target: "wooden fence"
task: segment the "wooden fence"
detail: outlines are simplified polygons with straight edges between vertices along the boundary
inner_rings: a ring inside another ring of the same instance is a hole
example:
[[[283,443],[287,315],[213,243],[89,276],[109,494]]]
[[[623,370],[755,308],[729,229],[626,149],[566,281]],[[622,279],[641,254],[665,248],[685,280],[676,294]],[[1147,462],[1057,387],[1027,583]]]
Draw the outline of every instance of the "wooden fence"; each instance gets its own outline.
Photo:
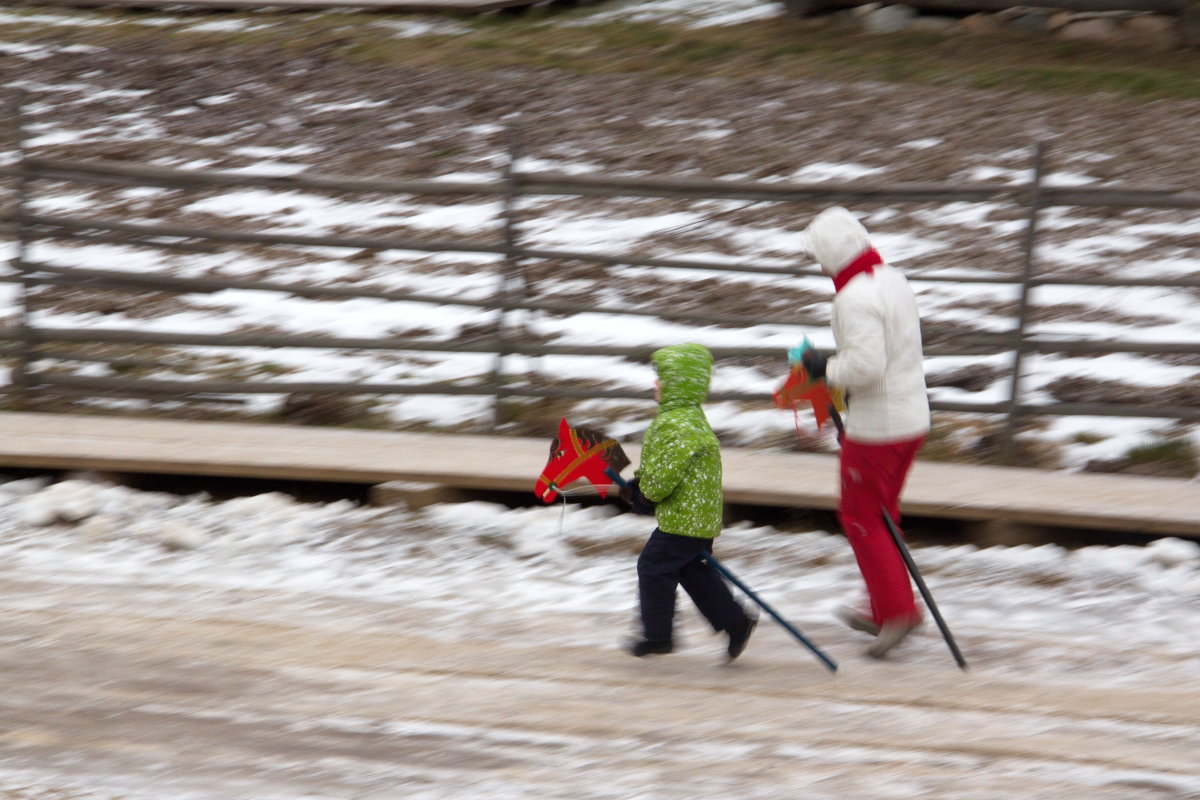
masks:
[[[1200,276],[1139,280],[1041,275],[1036,266],[1040,216],[1046,208],[1058,206],[1200,210],[1200,192],[1110,186],[1094,188],[1047,185],[1045,146],[1035,147],[1031,181],[1020,185],[923,183],[866,184],[858,183],[791,184],[685,178],[584,176],[519,172],[516,143],[503,176],[493,181],[397,180],[311,175],[272,176],[156,167],[142,164],[38,158],[24,152],[18,136],[18,161],[7,173],[15,182],[12,219],[17,251],[5,280],[20,283],[20,307],[13,326],[2,334],[11,342],[12,392],[17,398],[63,393],[159,398],[264,394],[416,395],[490,395],[497,410],[505,398],[648,398],[649,392],[515,382],[505,371],[506,355],[614,356],[644,360],[652,348],[529,341],[519,337],[510,323],[513,312],[596,313],[618,316],[645,316],[701,325],[821,324],[822,320],[664,310],[648,307],[586,306],[528,299],[521,293],[524,262],[541,259],[671,270],[680,269],[758,275],[817,275],[816,270],[761,264],[540,249],[523,245],[515,218],[517,198],[532,196],[715,199],[783,203],[1003,203],[1023,207],[1025,219],[1019,276],[909,275],[913,281],[1018,285],[1017,315],[1011,332],[977,334],[927,346],[929,356],[1011,353],[1011,389],[1005,402],[933,402],[935,411],[1001,415],[1007,420],[1003,446],[1010,457],[1014,433],[1022,420],[1039,415],[1128,416],[1200,421],[1200,408],[1154,404],[1084,403],[1029,404],[1021,400],[1026,358],[1031,354],[1200,354],[1199,342],[1131,342],[1053,339],[1029,335],[1032,288],[1049,285],[1171,287],[1200,288]],[[30,207],[34,189],[40,181],[180,189],[259,188],[282,191],[500,198],[502,223],[494,238],[431,241],[375,236],[268,233],[161,223],[133,223],[92,214],[37,213]],[[49,328],[34,323],[30,291],[39,285],[186,293],[251,290],[314,298],[363,298],[481,308],[495,312],[491,332],[464,341],[423,338],[354,338],[289,334],[156,332],[127,328]],[[244,244],[388,251],[490,254],[498,258],[495,293],[484,299],[274,281],[201,278],[63,266],[29,258],[30,243],[44,239],[117,243],[181,252],[217,252],[223,245]],[[490,354],[495,361],[490,376],[469,382],[364,383],[225,380],[172,381],[38,369],[39,359],[77,362],[120,360],[55,349],[75,343],[204,347],[305,348]],[[780,355],[777,348],[713,347],[716,359]],[[764,400],[758,394],[720,393],[713,400]]]

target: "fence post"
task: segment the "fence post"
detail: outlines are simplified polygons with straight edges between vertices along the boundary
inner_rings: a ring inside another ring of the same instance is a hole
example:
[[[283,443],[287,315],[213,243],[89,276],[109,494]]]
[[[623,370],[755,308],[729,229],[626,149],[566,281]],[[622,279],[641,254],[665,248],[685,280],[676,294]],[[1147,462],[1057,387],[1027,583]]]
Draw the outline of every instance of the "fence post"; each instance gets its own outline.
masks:
[[[1039,216],[1042,202],[1042,186],[1045,174],[1048,145],[1044,140],[1036,144],[1033,155],[1033,180],[1030,187],[1028,220],[1022,244],[1022,260],[1021,283],[1011,376],[1011,387],[1004,432],[1000,445],[1000,453],[1002,464],[1013,465],[1016,455],[1016,435],[1020,417],[1019,410],[1024,360],[1027,350],[1027,330],[1031,305],[1031,282],[1034,270]]]
[[[24,92],[18,89],[10,94],[10,131],[15,156],[16,180],[13,207],[14,258],[10,263],[19,277],[19,296],[13,348],[13,365],[11,373],[12,399],[16,407],[23,408],[28,404],[30,387],[28,376],[33,347],[30,302],[31,272],[28,265],[29,236],[27,222],[30,179],[27,162],[27,152],[24,118]]]
[[[504,360],[508,352],[508,317],[514,289],[521,276],[518,252],[519,247],[516,216],[519,193],[517,172],[522,150],[522,134],[519,121],[513,121],[508,128],[508,158],[503,177],[505,188],[502,211],[503,223],[503,243],[505,254],[500,263],[496,298],[499,304],[494,328],[497,347],[490,383],[493,389],[492,431],[497,430],[504,421],[503,399],[506,395],[504,383]]]

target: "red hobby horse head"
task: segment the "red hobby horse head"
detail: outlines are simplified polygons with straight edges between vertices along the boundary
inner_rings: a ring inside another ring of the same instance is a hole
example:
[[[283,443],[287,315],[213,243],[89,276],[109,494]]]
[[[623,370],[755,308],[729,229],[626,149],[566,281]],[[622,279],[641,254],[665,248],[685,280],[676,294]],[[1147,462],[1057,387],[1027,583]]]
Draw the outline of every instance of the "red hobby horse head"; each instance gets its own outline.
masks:
[[[535,485],[535,494],[545,503],[553,502],[561,488],[582,477],[595,485],[601,497],[605,497],[612,480],[605,472],[610,469],[617,474],[631,462],[617,441],[596,430],[583,427],[571,428],[565,418],[560,421],[558,433],[551,442],[549,459]]]
[[[819,430],[831,418],[829,409],[834,406],[834,400],[826,383],[821,380],[811,381],[803,365],[793,364],[791,372],[785,382],[773,395],[774,404],[781,409],[791,409],[795,412],[798,405],[805,401],[811,404]]]

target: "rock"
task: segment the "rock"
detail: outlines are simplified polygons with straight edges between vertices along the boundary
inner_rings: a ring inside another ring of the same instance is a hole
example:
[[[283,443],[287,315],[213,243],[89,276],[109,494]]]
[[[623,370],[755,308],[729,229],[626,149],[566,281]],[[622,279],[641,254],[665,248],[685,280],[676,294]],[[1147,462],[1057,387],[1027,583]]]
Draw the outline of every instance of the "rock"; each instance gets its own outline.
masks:
[[[1053,15],[1048,12],[1038,11],[1029,11],[1011,17],[1006,20],[1006,26],[1012,29],[1031,33],[1044,34],[1050,31],[1050,20]]]
[[[1126,29],[1159,36],[1164,36],[1176,34],[1174,19],[1168,16],[1155,14],[1144,14],[1131,17],[1122,22],[1121,27]]]
[[[1200,0],[1196,0],[1186,7],[1178,19],[1176,30],[1184,47],[1200,47]]]
[[[969,34],[978,35],[995,33],[1002,29],[1002,25],[993,15],[982,13],[978,13],[963,18],[958,24],[959,29]]]
[[[864,31],[870,33],[879,34],[896,33],[907,29],[912,21],[918,16],[917,10],[909,6],[898,4],[883,7],[865,14],[862,19],[861,24]]]
[[[957,18],[945,16],[931,15],[920,15],[909,24],[908,30],[913,32],[936,33],[945,33],[956,29],[959,22]]]
[[[1056,32],[1079,17],[1075,13],[1068,11],[1060,11],[1050,15],[1047,21],[1047,29],[1051,32]]]
[[[1056,38],[1063,40],[1105,43],[1113,43],[1118,41],[1120,37],[1117,32],[1117,23],[1114,19],[1093,17],[1071,21],[1057,31]]]
[[[1126,12],[1101,12],[1085,14],[1062,12],[1050,16],[1047,22],[1047,29],[1055,34],[1059,39],[1113,44],[1162,52],[1172,50],[1184,44],[1183,23],[1172,17],[1154,14],[1141,14]]]
[[[1147,14],[1135,16],[1123,21],[1119,26],[1119,34],[1122,41],[1138,47],[1158,52],[1165,52],[1182,46],[1182,37],[1174,19],[1163,15]]]
[[[854,6],[848,9],[849,14],[858,19],[873,13],[883,7],[883,4],[879,2],[872,2]]]

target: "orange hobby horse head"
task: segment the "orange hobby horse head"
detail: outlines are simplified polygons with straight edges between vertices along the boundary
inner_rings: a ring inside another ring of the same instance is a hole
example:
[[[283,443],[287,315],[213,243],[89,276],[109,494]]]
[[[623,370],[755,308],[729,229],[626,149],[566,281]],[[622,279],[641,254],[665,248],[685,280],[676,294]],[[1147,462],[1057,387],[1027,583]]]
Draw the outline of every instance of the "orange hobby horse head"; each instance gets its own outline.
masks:
[[[631,463],[618,442],[596,430],[583,427],[571,428],[565,418],[560,421],[558,433],[551,442],[549,459],[535,485],[535,493],[544,503],[551,503],[557,498],[560,489],[575,480],[582,478],[592,483],[601,497],[606,497],[610,486],[615,481],[608,471],[615,475]]]
[[[831,417],[830,409],[835,407],[835,401],[826,383],[822,380],[811,380],[803,366],[796,362],[785,382],[773,395],[774,404],[781,409],[791,409],[795,412],[802,402],[807,401],[812,407],[819,431]]]

